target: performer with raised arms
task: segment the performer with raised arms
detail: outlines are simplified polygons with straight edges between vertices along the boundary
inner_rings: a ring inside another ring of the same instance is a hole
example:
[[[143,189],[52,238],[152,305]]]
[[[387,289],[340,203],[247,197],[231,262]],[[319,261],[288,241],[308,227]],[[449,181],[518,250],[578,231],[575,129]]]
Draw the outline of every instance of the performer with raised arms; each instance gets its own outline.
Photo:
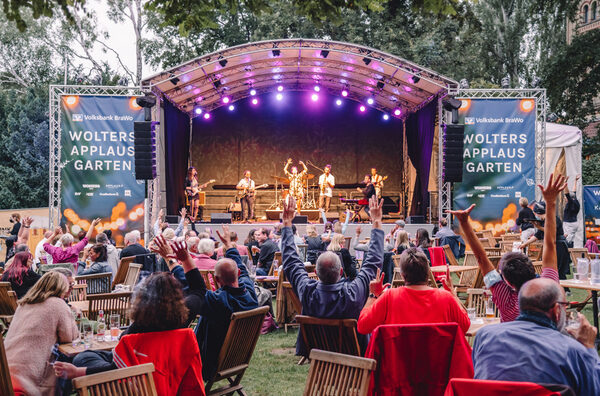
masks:
[[[303,161],[299,161],[299,164],[303,166],[303,170],[299,173],[297,167],[293,166],[289,172],[288,170],[289,166],[292,162],[292,158],[288,158],[284,168],[284,172],[290,183],[289,188],[289,194],[296,200],[297,204],[297,211],[300,212],[303,198],[304,198],[303,181],[304,176],[307,174],[308,170],[306,166]]]

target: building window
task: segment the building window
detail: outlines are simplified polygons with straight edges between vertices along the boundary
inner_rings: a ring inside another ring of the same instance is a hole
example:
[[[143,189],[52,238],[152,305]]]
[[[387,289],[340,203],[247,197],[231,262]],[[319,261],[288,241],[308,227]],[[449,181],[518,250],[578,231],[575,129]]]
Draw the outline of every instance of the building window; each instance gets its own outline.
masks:
[[[593,2],[591,8],[591,19],[592,21],[596,19],[597,15],[597,2]]]
[[[588,23],[588,13],[589,9],[588,5],[585,5],[583,8],[582,22],[585,24],[586,23]]]

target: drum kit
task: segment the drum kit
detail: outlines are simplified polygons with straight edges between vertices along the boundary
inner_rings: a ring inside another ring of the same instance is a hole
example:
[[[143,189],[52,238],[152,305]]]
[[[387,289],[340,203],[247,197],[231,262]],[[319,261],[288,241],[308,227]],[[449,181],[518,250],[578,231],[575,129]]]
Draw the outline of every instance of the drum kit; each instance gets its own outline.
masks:
[[[318,190],[318,186],[314,174],[307,174],[303,177],[302,192],[303,198],[301,204],[301,209],[317,209],[317,202],[315,198],[315,190]],[[275,202],[268,208],[271,209],[278,210],[282,209],[284,200],[289,196],[289,184],[290,182],[288,178],[273,175],[271,176],[275,181]],[[312,183],[308,183],[312,180]]]

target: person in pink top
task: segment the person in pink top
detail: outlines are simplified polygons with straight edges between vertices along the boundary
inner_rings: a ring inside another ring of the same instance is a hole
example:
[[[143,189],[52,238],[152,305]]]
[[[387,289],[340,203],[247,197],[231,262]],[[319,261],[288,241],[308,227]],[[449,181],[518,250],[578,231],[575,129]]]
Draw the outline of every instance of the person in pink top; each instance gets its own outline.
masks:
[[[63,234],[61,226],[56,227],[52,235],[47,240],[43,247],[46,252],[51,255],[53,263],[76,263],[78,260],[79,253],[84,249],[92,235],[95,227],[100,222],[100,218],[96,218],[92,222],[84,238],[76,244],[74,244],[74,239],[73,235],[69,233]],[[61,247],[52,246],[51,243],[56,236],[60,236]]]
[[[232,231],[230,233],[231,241],[236,244],[236,247],[241,257],[245,255],[248,256],[248,249],[245,245],[241,245],[237,244],[238,238],[238,236],[236,232]],[[217,249],[217,258],[219,258],[224,257],[223,250],[222,246]]]
[[[214,270],[217,261],[211,258],[214,254],[215,248],[215,243],[212,239],[208,238],[200,239],[196,237],[193,237],[188,239],[188,249],[192,258],[194,263],[198,269],[203,270]]]

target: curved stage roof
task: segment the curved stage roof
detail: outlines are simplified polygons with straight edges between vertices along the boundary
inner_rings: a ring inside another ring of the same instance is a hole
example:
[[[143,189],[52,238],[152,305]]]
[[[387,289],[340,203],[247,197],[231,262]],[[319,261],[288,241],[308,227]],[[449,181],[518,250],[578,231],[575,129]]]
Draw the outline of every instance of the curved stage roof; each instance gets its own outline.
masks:
[[[228,97],[231,103],[249,96],[252,88],[258,95],[275,91],[279,84],[286,90],[308,91],[319,85],[321,90],[332,95],[340,95],[344,89],[349,93],[346,98],[365,103],[371,97],[375,102],[370,106],[394,116],[403,117],[427,104],[438,95],[445,95],[448,91],[455,92],[458,88],[458,82],[398,57],[370,48],[352,44],[332,41],[305,39],[288,39],[248,43],[208,54],[159,73],[143,80],[142,88],[163,95],[181,110],[195,117],[194,109],[198,106],[207,112],[224,105],[223,97]],[[394,114],[395,109],[400,109],[400,114]]]

